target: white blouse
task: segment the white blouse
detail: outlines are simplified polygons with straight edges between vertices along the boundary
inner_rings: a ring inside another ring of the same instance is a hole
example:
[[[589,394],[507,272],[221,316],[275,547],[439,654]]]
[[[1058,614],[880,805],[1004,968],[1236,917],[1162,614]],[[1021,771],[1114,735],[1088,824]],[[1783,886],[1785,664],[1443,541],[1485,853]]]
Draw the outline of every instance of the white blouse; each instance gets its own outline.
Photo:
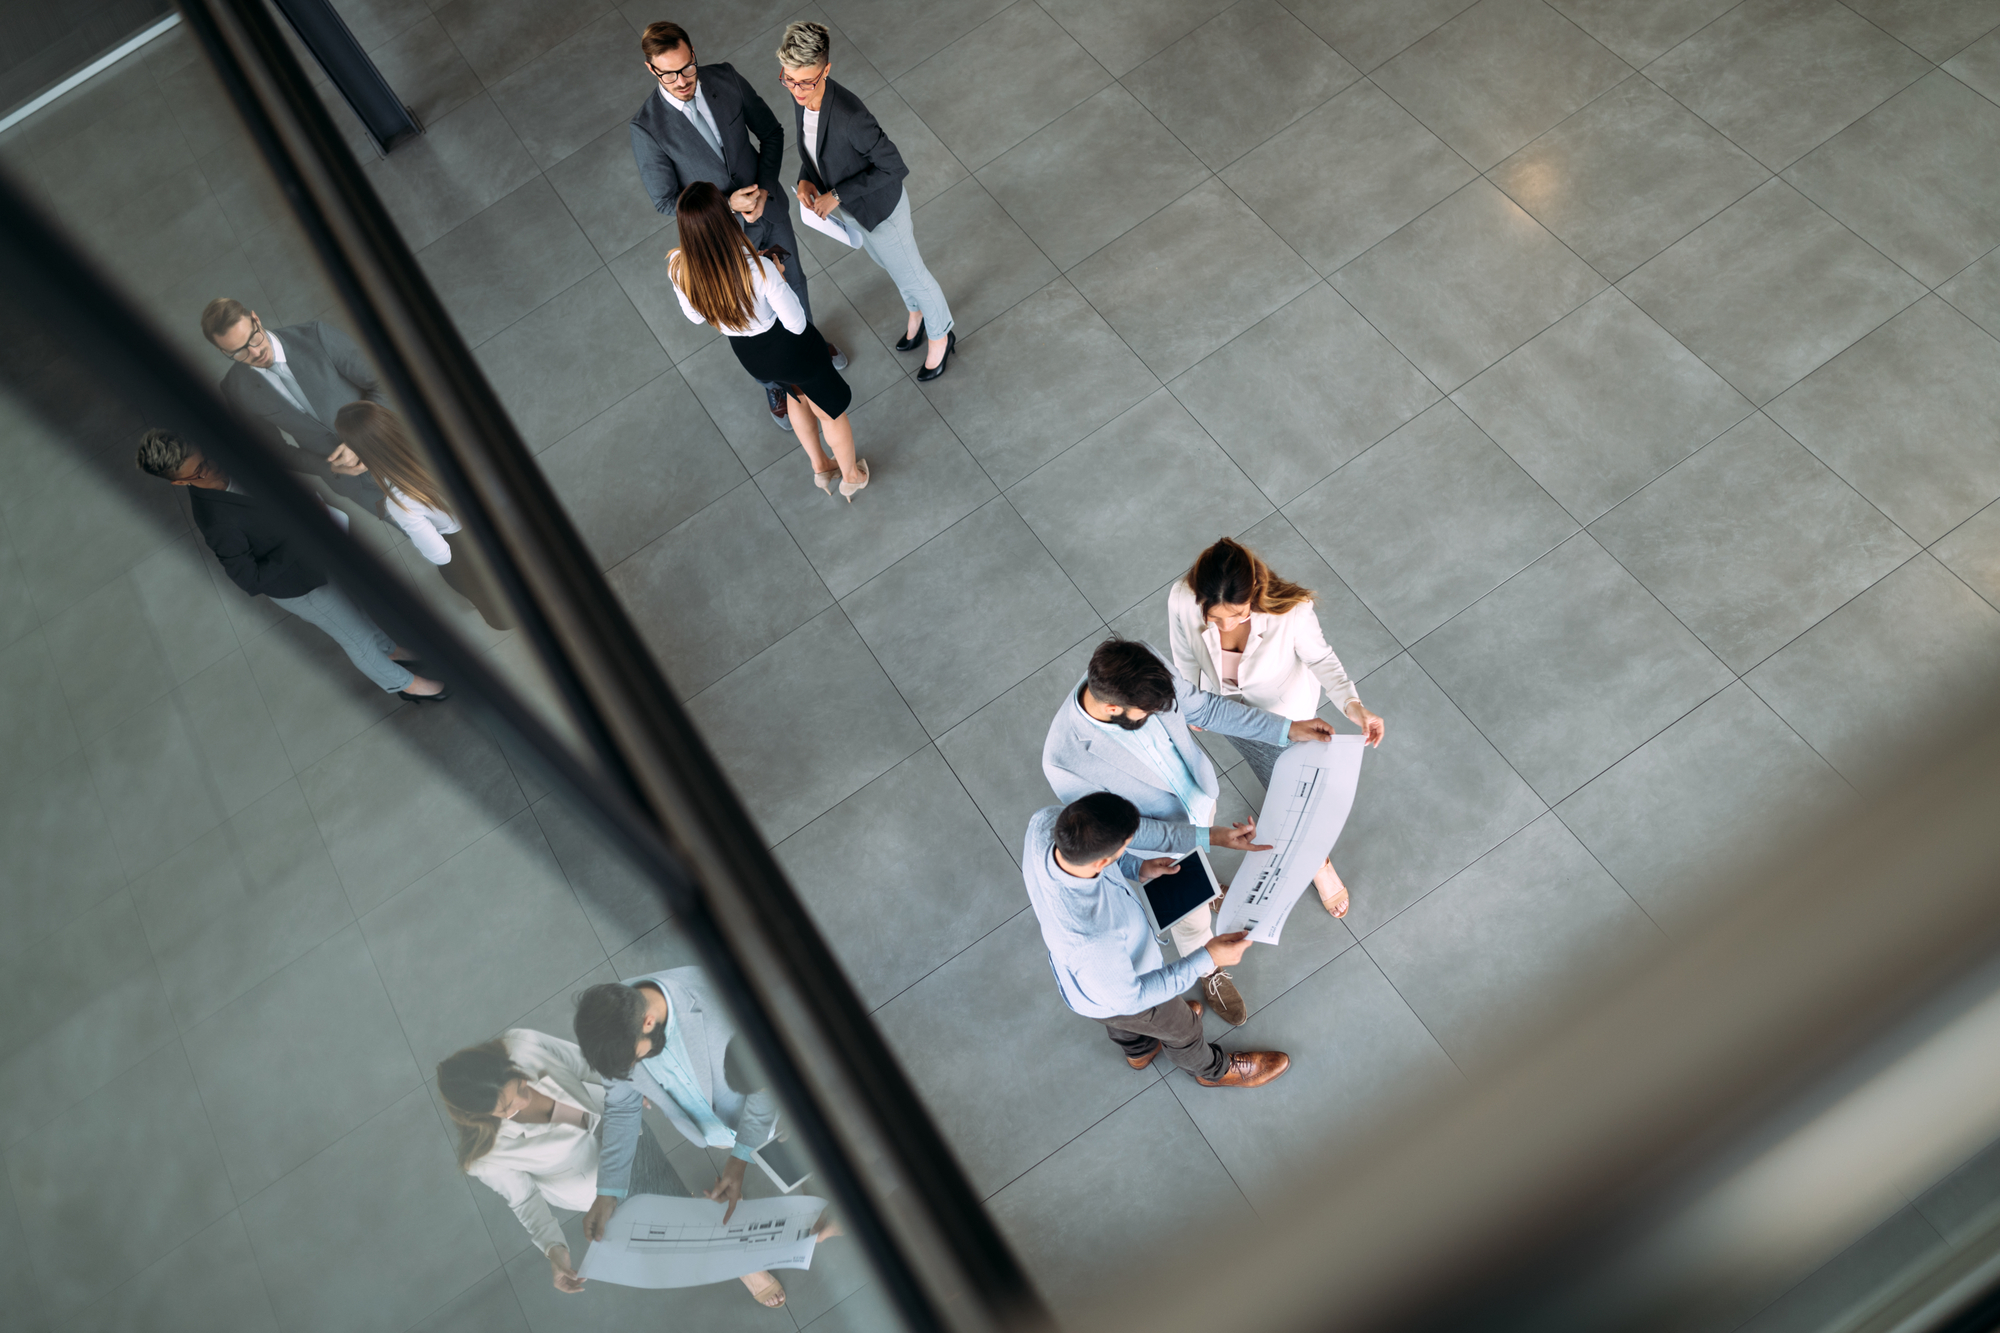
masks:
[[[434,565],[445,565],[451,561],[451,551],[443,534],[459,532],[461,525],[458,520],[446,511],[423,504],[392,485],[388,490],[387,516],[405,531],[421,554]]]
[[[1251,612],[1249,636],[1229,675],[1223,663],[1219,628],[1205,620],[1194,593],[1182,579],[1170,588],[1168,610],[1170,648],[1175,668],[1203,690],[1235,699],[1295,721],[1315,716],[1322,690],[1341,713],[1359,697],[1337,656],[1325,640],[1312,602],[1302,603],[1283,615]]]
[[[604,1090],[597,1074],[586,1065],[576,1044],[534,1030],[512,1029],[501,1035],[510,1059],[529,1078],[531,1086],[560,1103],[581,1109],[583,1124],[522,1124],[503,1120],[493,1149],[469,1165],[467,1172],[501,1194],[543,1253],[568,1242],[549,1205],[585,1212],[596,1202],[599,1145],[595,1132],[604,1108]]]
[[[796,295],[772,260],[759,255],[752,270],[753,313],[750,324],[742,329],[719,329],[729,337],[750,337],[763,333],[780,321],[792,333],[803,333],[808,321]],[[691,322],[699,324],[707,322],[688,300],[677,280],[673,285],[682,309]],[[669,256],[671,277],[676,267],[672,262],[678,251]]]

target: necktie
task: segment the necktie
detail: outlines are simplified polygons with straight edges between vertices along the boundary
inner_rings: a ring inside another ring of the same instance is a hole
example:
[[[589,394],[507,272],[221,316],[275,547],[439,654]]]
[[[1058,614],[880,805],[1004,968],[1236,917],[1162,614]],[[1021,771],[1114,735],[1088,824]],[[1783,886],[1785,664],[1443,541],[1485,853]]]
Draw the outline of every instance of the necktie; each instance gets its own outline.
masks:
[[[704,140],[720,160],[724,157],[719,135],[698,91],[696,98],[689,104],[690,116]]]
[[[309,415],[316,416],[313,408],[286,362],[278,361],[271,368],[281,384],[281,388],[297,407]]]

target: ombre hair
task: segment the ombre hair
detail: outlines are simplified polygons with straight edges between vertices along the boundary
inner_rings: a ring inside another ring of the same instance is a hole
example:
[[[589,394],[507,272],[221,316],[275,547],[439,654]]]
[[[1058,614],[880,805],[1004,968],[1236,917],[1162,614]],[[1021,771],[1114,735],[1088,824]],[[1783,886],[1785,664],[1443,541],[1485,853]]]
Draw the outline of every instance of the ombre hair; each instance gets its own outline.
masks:
[[[797,21],[788,25],[783,34],[776,54],[781,63],[790,68],[812,68],[828,62],[830,55],[830,32],[824,25],[810,21]]]
[[[437,1065],[438,1094],[458,1132],[457,1159],[463,1171],[492,1150],[502,1120],[494,1113],[503,1087],[515,1080],[527,1081],[528,1075],[514,1064],[501,1038],[457,1051]]]
[[[1281,615],[1313,600],[1314,595],[1310,590],[1277,576],[1253,551],[1226,536],[1202,552],[1183,579],[1194,595],[1204,616],[1217,605],[1248,605],[1252,612]]]
[[[397,415],[386,407],[363,399],[339,408],[334,422],[336,434],[368,469],[370,475],[393,503],[397,492],[417,504],[457,516]]]
[[[698,181],[683,190],[675,208],[680,247],[678,257],[669,259],[669,276],[698,313],[719,331],[742,330],[750,324],[755,308],[752,268],[758,254],[729,210],[723,191],[710,182]]]

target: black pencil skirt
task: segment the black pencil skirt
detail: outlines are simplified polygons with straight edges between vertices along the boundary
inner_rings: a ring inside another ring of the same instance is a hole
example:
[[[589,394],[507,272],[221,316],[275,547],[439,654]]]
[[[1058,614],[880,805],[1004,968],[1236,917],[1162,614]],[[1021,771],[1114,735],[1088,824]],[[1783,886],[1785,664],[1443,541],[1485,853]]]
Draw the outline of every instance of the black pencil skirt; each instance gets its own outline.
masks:
[[[752,336],[730,336],[728,340],[743,368],[757,380],[782,386],[792,395],[809,401],[832,420],[844,415],[852,399],[851,389],[833,366],[827,344],[815,326],[810,323],[797,335],[776,322],[768,330]]]

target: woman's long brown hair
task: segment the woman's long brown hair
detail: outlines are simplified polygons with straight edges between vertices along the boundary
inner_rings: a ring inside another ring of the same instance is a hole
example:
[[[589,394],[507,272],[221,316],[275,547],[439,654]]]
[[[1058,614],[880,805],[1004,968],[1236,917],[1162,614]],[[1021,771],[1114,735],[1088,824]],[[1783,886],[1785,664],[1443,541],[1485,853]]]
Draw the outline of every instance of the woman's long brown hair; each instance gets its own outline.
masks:
[[[387,408],[369,401],[357,401],[341,407],[336,414],[335,430],[342,442],[351,448],[384,493],[392,495],[391,488],[419,504],[455,516],[455,512],[396,414]]]
[[[700,316],[720,330],[740,330],[749,326],[755,307],[751,268],[756,252],[728,207],[724,194],[711,182],[697,182],[684,189],[677,202],[676,216],[680,247],[678,263],[669,261],[670,276]]]
[[[503,1087],[514,1079],[526,1080],[528,1076],[513,1064],[502,1039],[496,1039],[460,1050],[439,1063],[437,1073],[439,1094],[458,1133],[457,1158],[462,1171],[492,1150],[501,1121],[493,1112]]]
[[[1280,615],[1314,599],[1310,590],[1277,576],[1253,551],[1226,536],[1202,552],[1184,578],[1205,616],[1214,606],[1248,604],[1253,612]]]

